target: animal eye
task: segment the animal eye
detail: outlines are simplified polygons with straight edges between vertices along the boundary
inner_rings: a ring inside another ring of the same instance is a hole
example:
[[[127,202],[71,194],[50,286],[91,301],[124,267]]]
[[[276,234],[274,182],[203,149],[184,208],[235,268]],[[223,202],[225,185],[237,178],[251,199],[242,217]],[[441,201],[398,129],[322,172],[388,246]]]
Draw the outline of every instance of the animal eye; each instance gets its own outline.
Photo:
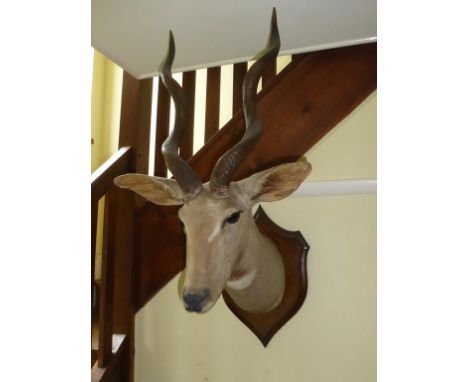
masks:
[[[239,211],[234,213],[233,213],[226,218],[224,222],[225,223],[230,224],[234,224],[239,220],[241,211]]]

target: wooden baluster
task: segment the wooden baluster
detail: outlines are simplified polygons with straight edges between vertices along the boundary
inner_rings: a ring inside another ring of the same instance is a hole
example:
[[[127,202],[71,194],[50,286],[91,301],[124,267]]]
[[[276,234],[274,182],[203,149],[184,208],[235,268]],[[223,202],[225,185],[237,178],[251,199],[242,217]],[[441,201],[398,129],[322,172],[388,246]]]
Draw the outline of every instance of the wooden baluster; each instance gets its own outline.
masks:
[[[136,172],[147,174],[149,169],[150,141],[151,119],[152,96],[153,82],[153,78],[148,78],[150,79],[139,80],[140,86],[140,94],[138,109],[138,128],[136,140],[136,144],[132,144],[129,146],[134,146],[136,153],[135,164],[134,164]],[[120,142],[119,147],[128,146],[124,142]]]
[[[113,320],[114,298],[114,283],[116,224],[118,191],[114,185],[107,194],[105,200],[104,227],[101,270],[100,305],[99,312],[99,338],[98,361],[98,366],[102,368],[105,367],[112,353]]]
[[[265,68],[264,73],[262,77],[262,89],[275,77],[276,73],[277,66],[276,63],[276,59],[270,62],[269,62]]]
[[[219,127],[220,86],[220,74],[221,72],[220,67],[215,67],[211,68],[208,68],[207,73],[206,101],[205,128],[205,137],[204,141],[206,142],[218,131]]]
[[[162,81],[159,77],[158,94],[157,114],[156,121],[156,141],[155,145],[156,149],[155,158],[155,170],[154,172],[156,176],[167,177],[167,170],[161,150],[161,146],[167,137],[169,133],[170,104],[170,98],[169,94]]]
[[[98,200],[93,200],[91,204],[91,303],[91,314],[92,320],[94,317],[94,308],[93,304],[94,298],[94,284],[95,266],[96,244],[97,229],[98,207]]]
[[[94,342],[93,339],[93,329],[94,323],[96,319],[96,311],[97,293],[95,285],[95,273],[96,251],[97,222],[98,214],[98,200],[92,200],[91,207],[91,301],[91,343],[92,363],[94,363],[96,359],[95,351],[96,351],[93,347]]]
[[[189,71],[184,73],[183,72],[182,86],[187,97],[188,103],[188,111],[187,124],[185,132],[181,143],[180,150],[180,154],[182,158],[186,160],[190,158],[193,154],[193,145],[194,123],[195,94],[196,71]]]
[[[91,284],[93,288],[94,282],[95,263],[96,247],[97,227],[98,211],[98,207],[99,201],[97,200],[93,200],[91,204]]]
[[[134,336],[134,306],[132,298],[133,289],[134,255],[134,211],[145,203],[144,199],[127,190],[113,188],[116,193],[114,201],[118,200],[118,208],[117,212],[110,210],[114,220],[111,231],[116,239],[109,241],[115,247],[110,253],[114,255],[112,265],[114,269],[114,284],[110,293],[113,293],[114,299],[112,318],[114,333],[127,334],[129,350],[124,357],[130,357],[123,361],[130,367],[126,369],[127,376],[121,374],[122,380],[128,381],[132,380],[133,370]],[[152,91],[153,78],[138,80],[127,74],[124,78],[122,94],[122,107],[131,118],[121,118],[119,148],[126,146],[132,146],[132,159],[127,172],[148,173],[149,161],[149,149],[151,122]],[[164,95],[160,94],[166,90],[166,103],[157,114],[160,119],[158,126],[160,140],[164,140],[168,133],[170,102],[166,89],[160,83],[159,90],[159,102],[164,101]],[[166,176],[166,168],[163,160],[158,169]]]
[[[233,94],[232,115],[234,116],[242,107],[242,86],[245,75],[247,71],[247,62],[240,63],[234,64],[233,73]]]
[[[152,92],[153,78],[138,80],[126,72],[124,72],[122,92],[121,117],[120,124],[119,148],[126,146],[131,146],[135,148],[135,171],[142,173],[148,173],[149,144],[150,138],[151,110]]]
[[[114,305],[114,333],[127,334],[132,332],[133,309],[132,298],[132,279],[134,248],[134,226],[133,222],[134,216],[134,193],[128,190],[118,189],[118,210],[116,214],[115,236],[115,250],[114,254],[115,270],[115,288],[114,297],[116,302]]]

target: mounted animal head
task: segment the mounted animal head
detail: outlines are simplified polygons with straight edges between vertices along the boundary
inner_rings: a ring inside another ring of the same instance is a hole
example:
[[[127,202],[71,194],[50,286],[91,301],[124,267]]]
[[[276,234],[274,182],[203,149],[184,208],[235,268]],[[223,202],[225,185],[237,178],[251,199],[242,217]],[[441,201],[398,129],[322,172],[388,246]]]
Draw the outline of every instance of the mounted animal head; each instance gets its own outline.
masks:
[[[254,205],[259,202],[271,202],[285,198],[298,187],[311,171],[311,165],[305,160],[274,167],[239,181],[230,180],[243,159],[253,148],[261,132],[261,124],[256,114],[255,101],[258,82],[267,63],[275,59],[279,51],[280,43],[275,11],[273,11],[269,40],[265,49],[257,55],[258,59],[246,74],[243,85],[243,109],[246,128],[243,138],[220,158],[214,168],[209,183],[203,184],[195,172],[177,153],[187,121],[187,102],[181,86],[172,78],[171,69],[175,53],[174,39],[170,32],[168,54],[160,66],[161,78],[174,101],[176,111],[174,128],[161,148],[167,167],[174,174],[174,179],[169,179],[139,174],[128,174],[117,177],[114,182],[117,186],[131,190],[157,205],[182,205],[178,214],[185,228],[187,251],[186,273],[183,294],[184,305],[188,311],[204,312],[210,309],[217,300],[225,286],[238,291],[246,288],[273,289],[269,284],[284,285],[284,272],[281,261],[275,260],[276,268],[268,271],[260,282],[265,257],[260,258],[259,254],[273,250],[258,231],[251,212]],[[266,311],[277,305],[281,299],[283,289],[277,288],[277,296],[258,298],[253,302],[245,303],[246,310]],[[276,270],[282,279],[275,281],[271,276]]]

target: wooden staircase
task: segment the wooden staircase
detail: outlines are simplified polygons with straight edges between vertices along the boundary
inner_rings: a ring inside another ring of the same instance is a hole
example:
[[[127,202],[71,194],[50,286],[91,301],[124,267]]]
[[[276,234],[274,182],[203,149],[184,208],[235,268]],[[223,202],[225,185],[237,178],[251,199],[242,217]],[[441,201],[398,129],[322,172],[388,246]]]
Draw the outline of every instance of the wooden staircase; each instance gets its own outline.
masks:
[[[152,79],[138,80],[124,73],[119,151],[92,175],[92,237],[91,250],[93,275],[96,241],[97,203],[105,194],[106,200],[99,303],[99,309],[92,316],[98,328],[99,346],[92,354],[92,363],[97,355],[92,371],[92,381],[120,380],[127,381],[133,380],[133,334],[135,313],[185,266],[185,239],[177,214],[178,207],[160,207],[147,202],[127,191],[114,187],[112,181],[115,176],[129,172],[148,173],[151,109]],[[376,89],[376,43],[335,49],[294,56],[290,64],[275,77],[276,69],[273,64],[264,74],[262,91],[258,94],[258,113],[263,123],[264,129],[255,149],[240,166],[235,177],[239,179],[276,164],[297,159],[303,155]],[[241,104],[240,90],[247,63],[234,64],[233,103],[233,117],[221,130],[217,130],[217,116],[219,112],[219,68],[208,69],[205,145],[192,157],[193,113],[180,152],[205,182],[219,156],[239,140],[244,130],[244,121],[239,108]],[[159,148],[169,132],[169,97],[163,86],[159,86],[158,95],[156,145]],[[183,85],[193,109],[195,90],[195,72],[183,73]],[[166,176],[167,172],[159,149],[155,159],[155,175]]]

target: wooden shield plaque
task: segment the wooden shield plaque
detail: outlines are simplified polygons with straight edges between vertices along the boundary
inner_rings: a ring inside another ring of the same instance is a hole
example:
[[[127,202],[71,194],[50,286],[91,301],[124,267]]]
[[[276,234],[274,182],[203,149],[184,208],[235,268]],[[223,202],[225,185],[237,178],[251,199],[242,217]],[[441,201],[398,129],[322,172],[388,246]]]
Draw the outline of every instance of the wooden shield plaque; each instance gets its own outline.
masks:
[[[278,330],[297,312],[304,302],[307,292],[307,278],[306,257],[309,247],[302,234],[298,231],[294,232],[285,230],[274,223],[267,215],[260,205],[255,214],[255,221],[261,233],[271,239],[282,256],[285,269],[285,293],[282,302],[274,309],[265,313],[255,313],[247,312],[241,309],[235,304],[226,291],[223,291],[223,297],[225,302],[230,309],[260,340],[265,347]]]

